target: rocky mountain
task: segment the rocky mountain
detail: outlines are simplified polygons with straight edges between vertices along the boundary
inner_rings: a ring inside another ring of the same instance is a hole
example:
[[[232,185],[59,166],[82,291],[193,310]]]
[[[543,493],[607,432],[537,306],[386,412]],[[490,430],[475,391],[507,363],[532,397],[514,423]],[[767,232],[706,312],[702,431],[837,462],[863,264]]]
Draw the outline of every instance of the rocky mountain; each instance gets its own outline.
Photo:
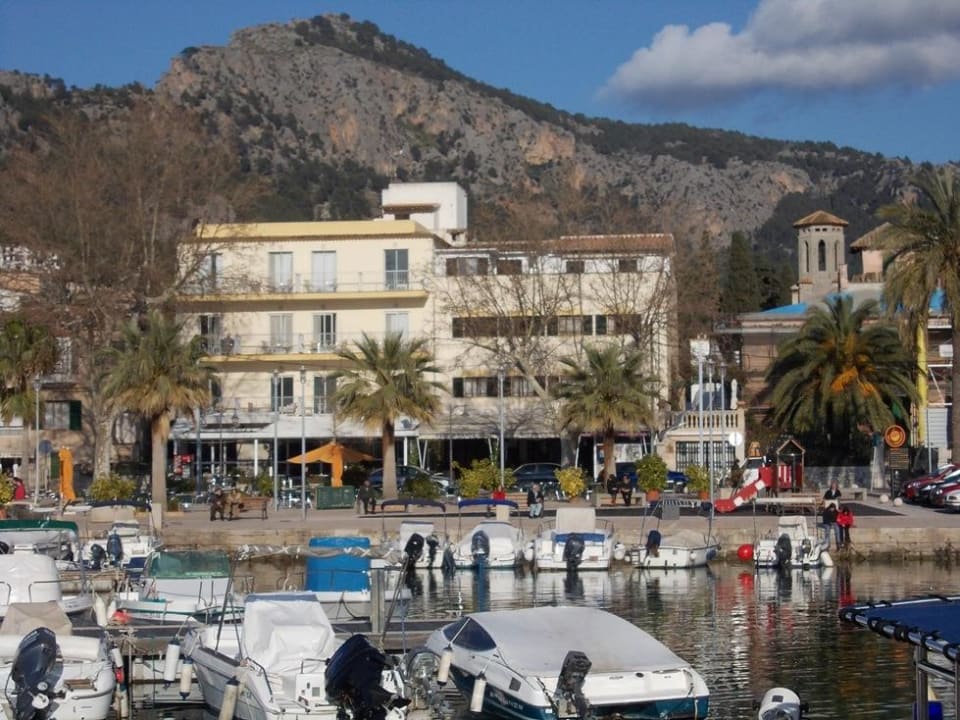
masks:
[[[792,221],[819,207],[850,220],[849,239],[875,226],[874,209],[896,197],[912,167],[909,162],[820,143],[777,141],[677,124],[639,125],[571,114],[468,78],[423,50],[380,32],[375,25],[341,15],[241,29],[225,47],[185,48],[153,91],[202,112],[210,130],[237,132],[248,168],[271,179],[272,194],[261,201],[254,213],[261,219],[364,217],[373,213],[377,190],[391,179],[460,181],[470,191],[479,233],[494,231],[488,218],[528,212],[547,219],[548,231],[596,232],[627,229],[666,230],[694,240],[705,233],[723,243],[735,229],[751,233],[760,252],[782,258],[794,247]],[[0,129],[6,124],[6,139],[29,131],[30,122],[46,102],[88,107],[99,102],[122,104],[125,95],[149,92],[139,87],[77,91],[52,80],[0,73]]]

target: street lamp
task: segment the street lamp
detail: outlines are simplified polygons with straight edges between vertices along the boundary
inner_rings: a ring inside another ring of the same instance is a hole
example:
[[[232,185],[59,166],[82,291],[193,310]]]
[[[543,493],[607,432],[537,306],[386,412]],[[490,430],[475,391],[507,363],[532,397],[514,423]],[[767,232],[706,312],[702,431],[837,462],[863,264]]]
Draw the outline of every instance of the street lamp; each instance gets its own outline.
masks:
[[[222,485],[224,484],[223,441],[223,410],[221,405],[217,410],[218,418],[218,430],[219,434],[218,449],[218,457],[217,474]]]
[[[727,417],[726,413],[727,409],[726,405],[725,388],[726,365],[722,357],[719,362],[720,382],[720,401],[721,437],[722,447],[727,447],[725,431],[727,428],[726,421]],[[734,459],[736,459],[736,451],[734,448]],[[726,454],[723,459],[726,460]]]
[[[239,468],[239,455],[237,451],[238,447],[238,442],[237,437],[240,421],[237,402],[235,398],[235,408],[231,418],[231,423],[233,435],[233,443],[235,450],[235,473]],[[225,468],[226,471],[226,462],[224,462]]]
[[[275,368],[272,373],[274,424],[273,451],[273,462],[272,466],[273,484],[273,499],[275,512],[279,510],[278,483],[278,434],[279,412],[280,403],[279,396],[279,371]]]
[[[465,415],[465,407],[461,405],[452,405],[451,403],[449,410],[448,442],[449,462],[448,475],[449,483],[448,487],[453,487],[454,479],[454,447],[453,424],[453,418],[456,411],[462,411]]]
[[[500,489],[503,490],[504,486],[505,460],[504,433],[504,384],[506,368],[502,363],[498,368],[498,384],[499,438],[499,459],[500,481]]]
[[[708,469],[712,484],[716,480],[717,476],[716,448],[714,436],[714,431],[716,423],[716,417],[714,403],[714,387],[713,382],[714,374],[714,361],[712,358],[707,361],[708,377],[708,385],[711,389],[710,393],[708,414],[709,422],[707,448]]]
[[[301,399],[300,401],[301,423],[301,457],[306,454],[305,398],[306,370],[302,364],[300,370]],[[301,510],[303,520],[306,520],[306,462],[301,462]]]
[[[36,431],[35,436],[35,496],[34,500],[35,504],[39,504],[40,492],[40,465],[39,461],[40,453],[40,399],[41,381],[39,375],[33,380],[33,387],[35,391],[35,427]]]
[[[196,418],[196,429],[195,486],[195,490],[197,494],[202,493],[201,481],[202,483],[202,447],[201,432],[203,420],[203,409],[198,406]]]

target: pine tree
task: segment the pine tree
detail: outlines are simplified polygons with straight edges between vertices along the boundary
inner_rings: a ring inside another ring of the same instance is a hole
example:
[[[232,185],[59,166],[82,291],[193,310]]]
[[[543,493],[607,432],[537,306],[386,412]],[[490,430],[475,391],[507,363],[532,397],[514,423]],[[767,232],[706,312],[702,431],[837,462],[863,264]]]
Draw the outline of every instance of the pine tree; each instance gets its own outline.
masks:
[[[760,310],[760,300],[759,283],[754,265],[751,244],[744,233],[734,232],[729,246],[726,272],[720,297],[720,313],[732,315]]]

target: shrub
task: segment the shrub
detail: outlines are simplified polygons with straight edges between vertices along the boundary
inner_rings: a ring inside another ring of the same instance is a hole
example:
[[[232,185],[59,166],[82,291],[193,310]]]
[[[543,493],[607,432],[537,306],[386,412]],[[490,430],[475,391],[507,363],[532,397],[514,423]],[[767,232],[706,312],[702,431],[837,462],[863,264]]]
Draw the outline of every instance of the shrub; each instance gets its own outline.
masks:
[[[439,496],[439,487],[427,477],[414,477],[405,482],[401,492],[399,493],[401,497],[408,497],[434,499]]]
[[[471,461],[471,468],[464,468],[455,462],[455,466],[461,473],[459,488],[461,497],[468,498],[479,497],[481,490],[492,491],[500,487],[500,476],[499,467],[493,464],[489,458]],[[505,468],[503,482],[505,489],[510,487],[515,483],[515,479],[512,468]]]
[[[555,473],[561,489],[566,497],[571,498],[580,496],[586,491],[587,485],[585,476],[583,471],[580,467],[569,466],[556,471]]]
[[[122,477],[112,472],[110,475],[100,476],[92,482],[88,491],[88,495],[91,499],[100,501],[119,500],[129,500],[133,498],[137,489],[137,484],[135,480]]]
[[[667,482],[667,469],[666,464],[657,454],[648,454],[636,462],[637,467],[638,487],[645,492],[658,491],[662,492],[666,488]]]
[[[684,473],[688,479],[687,490],[694,492],[707,492],[710,488],[710,476],[708,471],[705,467],[698,465],[691,465],[686,468]]]
[[[0,505],[4,505],[12,501],[14,492],[13,485],[11,478],[5,475],[0,476]]]

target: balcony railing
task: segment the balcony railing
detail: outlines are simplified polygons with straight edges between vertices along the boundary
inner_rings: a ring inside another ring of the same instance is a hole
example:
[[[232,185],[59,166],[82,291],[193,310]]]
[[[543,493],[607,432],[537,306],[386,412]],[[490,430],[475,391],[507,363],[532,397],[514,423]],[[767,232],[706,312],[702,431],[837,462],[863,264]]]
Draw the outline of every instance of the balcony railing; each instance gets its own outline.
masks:
[[[349,293],[423,290],[423,280],[412,277],[408,271],[390,271],[383,273],[357,273],[332,277],[325,276],[319,277],[297,274],[288,279],[279,279],[266,276],[224,277],[200,279],[184,284],[181,289],[182,295],[193,296],[211,295],[215,296],[248,295]]]
[[[356,331],[352,332],[321,333],[317,334],[295,333],[287,335],[253,334],[222,335],[209,335],[201,336],[201,348],[206,356],[239,356],[331,353],[344,346],[351,346],[365,335],[382,341],[387,332]]]

